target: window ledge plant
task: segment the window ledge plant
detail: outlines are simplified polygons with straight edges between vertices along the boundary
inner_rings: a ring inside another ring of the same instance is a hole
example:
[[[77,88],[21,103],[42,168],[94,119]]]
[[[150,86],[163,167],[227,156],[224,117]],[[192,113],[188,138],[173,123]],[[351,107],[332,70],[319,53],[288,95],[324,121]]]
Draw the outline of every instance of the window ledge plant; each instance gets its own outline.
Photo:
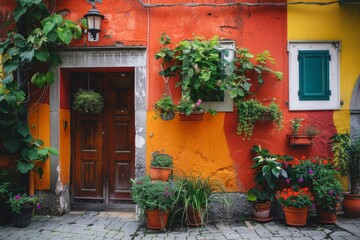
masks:
[[[301,146],[310,145],[312,144],[315,137],[319,132],[316,128],[312,126],[308,126],[303,133],[298,132],[302,126],[302,121],[305,119],[301,118],[293,118],[295,119],[291,119],[291,134],[288,134],[287,136],[289,140],[289,144],[292,146]]]
[[[172,99],[171,96],[165,95],[163,95],[155,104],[155,112],[157,117],[161,117],[164,120],[171,120],[175,117],[176,105],[174,104]]]

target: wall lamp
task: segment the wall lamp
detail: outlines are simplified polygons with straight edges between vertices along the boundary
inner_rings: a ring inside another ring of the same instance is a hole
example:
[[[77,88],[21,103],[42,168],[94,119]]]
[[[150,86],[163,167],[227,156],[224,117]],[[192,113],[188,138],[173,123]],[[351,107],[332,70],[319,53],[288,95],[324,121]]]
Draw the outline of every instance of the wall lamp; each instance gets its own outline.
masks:
[[[101,29],[101,21],[104,17],[104,15],[101,15],[99,11],[96,8],[94,2],[92,9],[89,10],[87,14],[84,15],[84,17],[87,21],[88,29],[88,41],[94,41],[92,42],[99,41],[99,33]]]

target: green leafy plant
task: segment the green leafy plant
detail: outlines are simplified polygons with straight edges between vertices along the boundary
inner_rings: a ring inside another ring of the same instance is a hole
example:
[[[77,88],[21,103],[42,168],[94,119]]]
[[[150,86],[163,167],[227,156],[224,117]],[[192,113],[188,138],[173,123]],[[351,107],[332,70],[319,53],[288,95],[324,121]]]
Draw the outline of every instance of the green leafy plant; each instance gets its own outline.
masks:
[[[74,94],[74,96],[73,109],[79,111],[84,111],[87,113],[92,113],[96,114],[101,112],[102,111],[104,106],[103,98],[99,93],[92,91],[94,90],[79,89],[77,93]]]
[[[251,99],[244,101],[237,101],[236,105],[238,112],[238,117],[237,134],[244,134],[244,138],[250,139],[253,133],[254,126],[257,121],[265,117],[274,122],[278,129],[281,129],[283,125],[283,118],[282,113],[277,104],[273,100],[269,106],[264,106],[262,103],[255,99]]]
[[[12,196],[16,194],[14,193],[20,192],[24,190],[20,185],[18,182],[19,182],[18,175],[15,171],[15,170],[8,168],[0,168],[0,203],[2,202],[3,203],[7,201]]]
[[[155,103],[155,112],[157,116],[166,118],[170,113],[174,113],[177,107],[173,102],[173,101],[171,97],[172,96],[164,95]]]
[[[155,181],[151,181],[150,176],[144,176],[136,179],[131,179],[132,186],[131,189],[131,195],[133,200],[138,206],[142,210],[148,209],[152,210],[156,209],[163,210],[168,210],[174,207],[177,203],[178,196],[177,195],[178,191],[176,185],[171,182]]]
[[[303,188],[294,187],[290,188],[286,188],[281,191],[276,192],[276,198],[280,204],[284,207],[292,207],[299,208],[310,207],[313,203],[314,198],[308,188]]]
[[[173,160],[172,156],[168,155],[169,154],[161,153],[160,151],[156,151],[152,153],[152,159],[150,165],[153,167],[171,168],[172,168],[173,164]]]
[[[319,210],[336,213],[338,204],[340,203],[342,194],[342,186],[340,182],[337,177],[338,173],[337,171],[330,169],[323,168],[319,168],[317,172],[316,171],[316,176],[313,180],[313,184],[312,191],[317,209]]]
[[[78,38],[83,34],[80,26],[72,21],[66,20],[60,15],[49,11],[44,1],[36,0],[32,1],[26,0],[17,0],[17,5],[13,13],[14,19],[9,24],[9,29],[6,39],[0,43],[0,53],[3,57],[0,63],[3,67],[3,71],[0,76],[1,81],[0,92],[0,137],[5,147],[11,153],[17,153],[21,156],[17,161],[17,168],[21,173],[25,173],[31,170],[38,170],[41,177],[42,170],[40,166],[34,164],[35,161],[43,161],[49,154],[58,153],[54,149],[44,148],[41,140],[33,137],[30,132],[27,124],[24,120],[27,113],[26,105],[25,104],[29,93],[27,93],[22,89],[21,85],[26,85],[29,80],[39,88],[54,82],[54,74],[50,69],[61,63],[61,59],[56,49],[61,46],[67,45],[74,39]],[[35,72],[40,68],[48,70],[43,72]],[[26,26],[26,28],[19,28],[16,26]],[[36,66],[43,66],[39,68]]]
[[[10,206],[13,213],[20,213],[21,206],[22,207],[34,207],[36,206],[39,210],[41,207],[39,200],[36,196],[28,196],[25,194],[22,195],[17,195],[9,199]]]
[[[340,173],[345,176],[349,174],[350,180],[350,189],[352,194],[358,194],[360,185],[360,138],[351,139],[349,134],[347,133],[345,134],[336,134],[331,137],[332,144],[331,146],[334,153],[334,159],[337,163],[339,167]]]
[[[189,96],[183,96],[180,100],[177,106],[177,110],[181,113],[183,113],[187,115],[188,116],[192,113],[203,113],[204,111],[202,105],[201,107],[202,100],[200,99],[198,99],[196,103],[192,100],[191,100]]]
[[[300,129],[302,125],[301,124],[304,119],[302,118],[293,118],[295,119],[291,119],[291,124],[292,124],[291,126],[292,134],[297,135],[298,135],[299,129]]]
[[[184,175],[177,178],[179,182],[181,196],[180,199],[184,206],[184,215],[187,215],[186,208],[190,207],[198,212],[200,219],[203,224],[206,220],[206,215],[210,209],[212,204],[216,202],[222,202],[226,207],[230,207],[230,203],[228,197],[227,197],[225,188],[220,182],[213,180],[208,177],[204,178],[200,176]],[[221,192],[221,194],[213,194],[217,192]],[[190,216],[186,216],[187,219]]]
[[[251,150],[252,152],[257,153],[257,156],[252,159],[254,163],[251,168],[255,170],[254,175],[254,179],[256,186],[248,191],[247,201],[263,203],[268,201],[272,201],[275,195],[276,191],[276,187],[277,181],[279,177],[288,178],[288,174],[283,167],[282,161],[288,161],[292,160],[292,157],[285,155],[283,156],[272,154],[268,150],[257,145],[254,145]]]

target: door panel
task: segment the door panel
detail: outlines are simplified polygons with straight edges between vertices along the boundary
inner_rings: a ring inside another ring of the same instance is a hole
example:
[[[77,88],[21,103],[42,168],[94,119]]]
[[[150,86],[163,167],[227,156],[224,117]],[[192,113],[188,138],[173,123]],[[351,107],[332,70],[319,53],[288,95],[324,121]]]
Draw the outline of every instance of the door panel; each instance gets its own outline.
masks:
[[[100,200],[106,203],[130,199],[130,178],[133,178],[135,170],[134,161],[135,156],[134,151],[135,126],[134,121],[134,78],[133,73],[91,73],[91,77],[90,81],[87,73],[71,73],[72,92],[74,93],[80,88],[86,89],[90,88],[100,93],[104,98],[104,109],[102,113],[96,114],[87,114],[77,111],[72,111],[72,149],[74,149],[72,164],[73,194],[74,199],[89,199]]]

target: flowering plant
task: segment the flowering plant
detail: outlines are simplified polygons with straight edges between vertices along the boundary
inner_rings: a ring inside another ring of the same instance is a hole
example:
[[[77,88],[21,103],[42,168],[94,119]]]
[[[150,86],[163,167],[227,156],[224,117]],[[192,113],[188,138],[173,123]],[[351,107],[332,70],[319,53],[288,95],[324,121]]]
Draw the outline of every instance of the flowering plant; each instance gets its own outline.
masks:
[[[293,187],[289,188],[286,188],[281,191],[277,191],[276,198],[280,204],[284,207],[291,207],[300,208],[309,207],[314,203],[312,203],[314,199],[311,193],[308,188],[302,188]]]
[[[37,209],[40,209],[41,207],[39,200],[36,196],[28,196],[25,194],[23,195],[17,195],[14,197],[10,198],[8,202],[10,203],[11,209],[13,213],[20,213],[21,206],[22,207],[37,207]]]
[[[199,113],[203,113],[204,111],[202,105],[201,107],[202,100],[200,99],[198,99],[196,103],[189,97],[191,96],[183,96],[180,100],[178,104],[177,108],[180,113],[184,113],[188,116],[192,113],[194,112]]]
[[[176,198],[176,188],[174,182],[152,181],[149,176],[145,176],[135,179],[131,179],[132,186],[131,189],[131,193],[133,201],[143,210],[148,209],[152,210],[156,209],[163,210],[171,209],[177,203]]]
[[[318,210],[321,210],[335,213],[337,209],[337,206],[340,202],[340,197],[342,194],[342,186],[340,182],[335,176],[339,173],[333,169],[319,168],[313,180],[313,190],[312,190],[314,197],[316,206]]]

